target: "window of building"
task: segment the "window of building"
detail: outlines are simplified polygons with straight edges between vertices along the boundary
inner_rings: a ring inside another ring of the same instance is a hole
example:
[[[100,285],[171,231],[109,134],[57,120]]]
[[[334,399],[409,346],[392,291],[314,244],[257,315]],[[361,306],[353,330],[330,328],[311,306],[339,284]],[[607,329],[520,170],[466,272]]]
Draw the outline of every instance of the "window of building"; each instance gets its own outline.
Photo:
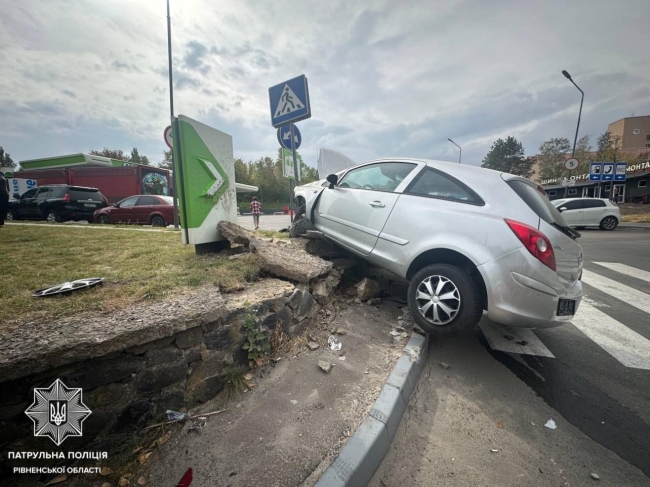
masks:
[[[650,144],[646,144],[646,147],[650,147]]]
[[[575,189],[569,189],[568,191],[568,195],[576,195],[577,193],[577,189],[573,188]]]
[[[650,140],[650,135],[649,133],[646,137],[646,140]]]
[[[550,196],[555,196],[557,195],[557,191],[553,190],[551,191],[549,191],[548,194]]]
[[[643,187],[647,187],[647,180],[645,179],[643,179],[638,181],[638,186],[639,188]]]

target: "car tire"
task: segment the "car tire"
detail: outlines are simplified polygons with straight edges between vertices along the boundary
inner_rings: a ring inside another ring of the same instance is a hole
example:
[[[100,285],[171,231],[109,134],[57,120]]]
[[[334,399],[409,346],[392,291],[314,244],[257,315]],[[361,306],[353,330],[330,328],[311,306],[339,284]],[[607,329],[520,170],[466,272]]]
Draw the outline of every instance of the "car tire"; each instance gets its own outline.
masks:
[[[576,226],[575,229],[578,230],[583,230],[587,227],[583,226]]]
[[[102,224],[110,224],[111,222],[108,216],[101,214],[97,219],[97,223]]]
[[[151,225],[154,227],[166,227],[167,225],[164,219],[160,216],[157,215],[151,218]]]
[[[416,323],[425,331],[433,335],[455,334],[461,331],[472,328],[478,324],[483,312],[481,296],[475,281],[468,272],[456,266],[445,264],[433,264],[422,268],[411,278],[408,290],[408,304],[412,315]],[[427,281],[431,286],[434,296],[453,296],[455,297],[435,301],[425,309],[425,315],[422,314],[421,308],[425,307],[427,303],[418,297],[423,288],[428,295]],[[436,312],[439,322],[435,323],[434,311]],[[448,314],[444,308],[454,310]],[[442,281],[442,287],[438,286]]]
[[[294,220],[300,219],[306,212],[306,205],[305,201],[301,198],[298,198],[297,203],[297,209],[294,218]]]
[[[46,221],[51,223],[60,221],[60,218],[55,211],[50,210],[45,213],[45,219]]]
[[[12,211],[10,210],[6,211],[5,220],[9,221],[13,221],[14,220],[14,216]]]
[[[600,223],[600,228],[601,230],[610,231],[614,230],[617,226],[618,224],[618,219],[612,216],[606,216]]]

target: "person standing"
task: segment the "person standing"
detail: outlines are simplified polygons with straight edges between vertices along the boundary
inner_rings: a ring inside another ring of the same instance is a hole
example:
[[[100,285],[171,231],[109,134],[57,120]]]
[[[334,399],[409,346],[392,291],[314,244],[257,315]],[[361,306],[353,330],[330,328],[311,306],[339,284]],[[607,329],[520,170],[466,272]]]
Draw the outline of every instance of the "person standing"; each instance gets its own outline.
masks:
[[[9,194],[9,183],[2,172],[0,172],[0,227],[4,227],[4,221],[8,210]]]
[[[259,220],[261,212],[261,206],[257,199],[257,197],[253,197],[250,206],[251,214],[252,212],[255,227],[256,231],[259,227]]]

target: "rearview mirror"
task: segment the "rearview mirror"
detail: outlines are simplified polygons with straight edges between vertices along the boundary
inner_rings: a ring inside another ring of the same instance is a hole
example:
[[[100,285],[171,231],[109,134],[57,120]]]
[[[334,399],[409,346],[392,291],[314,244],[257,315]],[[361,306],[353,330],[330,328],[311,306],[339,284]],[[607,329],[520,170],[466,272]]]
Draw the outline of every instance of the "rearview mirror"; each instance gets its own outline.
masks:
[[[565,207],[561,207],[560,209],[559,207],[559,212],[562,212],[568,209]]]
[[[333,189],[334,187],[338,182],[338,176],[335,174],[331,174],[327,176],[326,180],[330,183],[329,188],[329,189]]]

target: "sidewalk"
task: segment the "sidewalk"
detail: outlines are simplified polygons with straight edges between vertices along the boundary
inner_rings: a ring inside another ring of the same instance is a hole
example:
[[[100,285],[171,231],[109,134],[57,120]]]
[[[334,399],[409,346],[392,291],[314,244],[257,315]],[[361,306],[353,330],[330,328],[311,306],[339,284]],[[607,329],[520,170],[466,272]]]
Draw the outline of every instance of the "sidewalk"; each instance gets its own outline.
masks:
[[[307,335],[294,355],[284,356],[275,367],[267,366],[253,374],[254,388],[226,406],[227,412],[211,417],[202,433],[177,429],[172,434],[172,439],[153,455],[141,472],[135,472],[135,478],[144,475],[148,485],[173,486],[190,466],[194,471],[193,487],[248,487],[313,485],[366,417],[406,343],[392,344],[390,332],[398,323],[402,310],[395,303],[383,302],[376,307],[363,304],[343,305],[339,315],[332,314],[329,324],[324,322],[306,332],[321,345],[316,351],[310,351],[306,345]],[[345,330],[345,335],[335,335],[343,343],[341,352],[331,351],[326,344],[331,330],[341,327]],[[205,413],[220,409],[216,398],[199,409]],[[335,365],[327,375],[317,365],[321,359]]]
[[[635,229],[650,230],[650,223],[636,223],[622,222],[617,225],[621,228],[631,229]]]

